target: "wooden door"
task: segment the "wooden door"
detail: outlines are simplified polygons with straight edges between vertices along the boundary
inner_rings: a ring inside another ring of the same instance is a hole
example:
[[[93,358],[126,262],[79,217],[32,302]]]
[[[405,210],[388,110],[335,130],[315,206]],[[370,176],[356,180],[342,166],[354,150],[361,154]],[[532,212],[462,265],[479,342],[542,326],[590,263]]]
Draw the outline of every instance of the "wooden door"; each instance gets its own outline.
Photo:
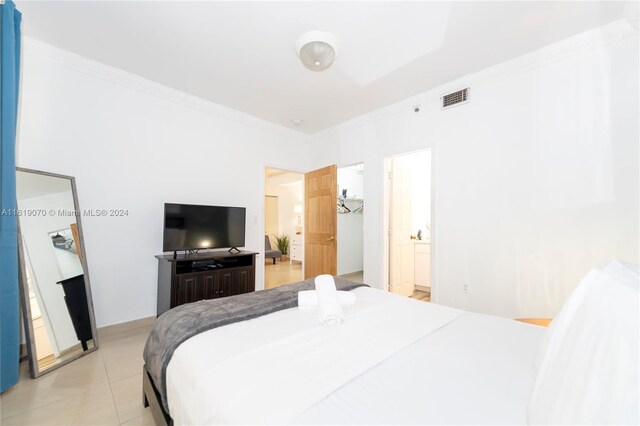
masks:
[[[337,168],[335,164],[305,174],[305,219],[304,230],[305,234],[304,241],[304,275],[305,279],[311,278],[321,274],[337,275],[337,246],[336,242],[337,234]]]
[[[411,174],[409,170],[403,167],[401,163],[394,159],[392,163],[390,205],[390,290],[395,293],[407,296],[412,295],[415,287],[414,280],[414,244],[411,238],[412,230],[412,219]]]
[[[70,229],[71,229],[75,245],[76,245],[76,250],[80,260],[81,263],[82,261],[82,252],[81,248],[79,235],[78,228],[76,223],[72,223],[71,225],[70,223]]]

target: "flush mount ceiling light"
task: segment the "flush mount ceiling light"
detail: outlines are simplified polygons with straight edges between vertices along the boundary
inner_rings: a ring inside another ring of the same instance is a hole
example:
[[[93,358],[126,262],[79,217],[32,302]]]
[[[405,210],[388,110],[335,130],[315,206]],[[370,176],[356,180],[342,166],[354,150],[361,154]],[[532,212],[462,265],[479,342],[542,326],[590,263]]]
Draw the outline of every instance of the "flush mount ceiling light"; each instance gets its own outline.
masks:
[[[332,65],[337,55],[336,40],[334,36],[328,33],[320,31],[311,31],[304,34],[299,38],[296,46],[296,50],[299,57],[304,66],[309,70],[317,72],[326,70]]]

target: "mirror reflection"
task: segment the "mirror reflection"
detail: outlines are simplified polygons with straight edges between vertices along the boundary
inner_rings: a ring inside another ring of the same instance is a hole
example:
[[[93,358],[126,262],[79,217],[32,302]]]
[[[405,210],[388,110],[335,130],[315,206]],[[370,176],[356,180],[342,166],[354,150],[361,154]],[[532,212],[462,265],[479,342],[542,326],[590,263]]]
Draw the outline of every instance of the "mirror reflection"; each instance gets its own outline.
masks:
[[[33,377],[67,362],[95,349],[92,303],[88,297],[88,274],[84,267],[81,234],[79,219],[75,213],[78,209],[73,178],[69,177],[19,169],[16,175],[17,199],[22,248],[21,253],[24,293],[28,300],[23,301],[25,315],[30,315],[25,327]]]

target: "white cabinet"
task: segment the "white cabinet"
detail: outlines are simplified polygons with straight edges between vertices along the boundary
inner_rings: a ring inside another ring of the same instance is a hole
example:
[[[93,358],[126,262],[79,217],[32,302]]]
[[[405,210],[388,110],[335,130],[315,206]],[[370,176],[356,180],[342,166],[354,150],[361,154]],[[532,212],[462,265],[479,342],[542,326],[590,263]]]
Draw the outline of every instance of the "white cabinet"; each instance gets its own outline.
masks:
[[[298,261],[302,262],[304,257],[304,244],[302,235],[292,235],[290,242],[290,263],[294,261]]]
[[[431,271],[430,263],[431,249],[430,241],[424,241],[418,240],[414,242],[414,282],[416,286],[430,287],[431,285],[430,279]]]

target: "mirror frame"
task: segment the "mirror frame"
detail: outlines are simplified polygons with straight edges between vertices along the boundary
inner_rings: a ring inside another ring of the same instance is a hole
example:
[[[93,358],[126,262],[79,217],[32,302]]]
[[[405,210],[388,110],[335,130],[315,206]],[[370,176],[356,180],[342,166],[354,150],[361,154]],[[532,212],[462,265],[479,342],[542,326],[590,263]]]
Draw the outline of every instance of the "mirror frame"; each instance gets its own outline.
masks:
[[[20,297],[29,362],[30,372],[31,379],[34,379],[54,370],[98,349],[99,345],[90,282],[89,273],[81,220],[81,214],[75,214],[78,231],[78,237],[80,241],[81,262],[84,272],[84,278],[91,329],[93,337],[93,347],[64,359],[57,363],[41,371],[38,369],[35,342],[35,335],[32,321],[30,320],[31,316],[31,308],[28,299],[28,284],[26,280],[26,264],[25,262],[20,221],[18,217],[18,245],[19,267]],[[20,167],[16,167],[16,172],[23,172],[70,180],[75,212],[80,213],[75,178],[71,176],[64,175]]]

